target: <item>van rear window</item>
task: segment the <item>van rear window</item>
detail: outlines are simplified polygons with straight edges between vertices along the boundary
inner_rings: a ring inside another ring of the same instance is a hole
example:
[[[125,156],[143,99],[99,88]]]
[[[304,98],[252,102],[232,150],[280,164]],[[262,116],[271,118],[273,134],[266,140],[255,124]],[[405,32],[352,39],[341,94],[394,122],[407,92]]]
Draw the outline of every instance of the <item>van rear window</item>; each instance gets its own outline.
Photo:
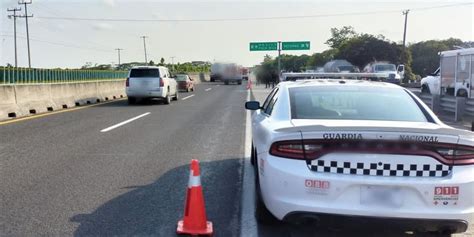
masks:
[[[160,77],[160,74],[158,69],[132,69],[130,73],[130,77],[136,78],[153,77]]]

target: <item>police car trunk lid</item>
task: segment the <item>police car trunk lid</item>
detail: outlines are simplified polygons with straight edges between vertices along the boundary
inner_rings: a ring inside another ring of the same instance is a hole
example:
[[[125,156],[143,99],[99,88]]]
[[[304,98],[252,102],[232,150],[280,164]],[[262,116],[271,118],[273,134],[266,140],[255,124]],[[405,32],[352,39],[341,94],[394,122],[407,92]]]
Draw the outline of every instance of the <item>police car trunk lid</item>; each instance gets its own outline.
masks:
[[[309,169],[316,172],[329,173],[363,175],[386,176],[421,177],[443,177],[448,175],[452,169],[453,162],[437,152],[445,152],[448,156],[454,146],[458,145],[459,134],[464,131],[452,129],[448,126],[425,122],[411,122],[335,120],[292,120],[293,128],[283,128],[278,131],[300,131],[306,151]]]

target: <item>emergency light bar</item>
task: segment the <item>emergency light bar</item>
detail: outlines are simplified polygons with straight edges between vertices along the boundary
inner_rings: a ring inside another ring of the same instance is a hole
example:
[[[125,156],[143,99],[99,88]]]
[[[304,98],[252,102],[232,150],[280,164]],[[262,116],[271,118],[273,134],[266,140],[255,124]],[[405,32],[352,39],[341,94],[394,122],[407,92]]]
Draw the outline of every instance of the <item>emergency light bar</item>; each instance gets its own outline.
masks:
[[[390,79],[395,78],[395,74],[393,76],[388,73],[282,73],[282,77],[281,75],[280,81],[291,81],[305,79]]]

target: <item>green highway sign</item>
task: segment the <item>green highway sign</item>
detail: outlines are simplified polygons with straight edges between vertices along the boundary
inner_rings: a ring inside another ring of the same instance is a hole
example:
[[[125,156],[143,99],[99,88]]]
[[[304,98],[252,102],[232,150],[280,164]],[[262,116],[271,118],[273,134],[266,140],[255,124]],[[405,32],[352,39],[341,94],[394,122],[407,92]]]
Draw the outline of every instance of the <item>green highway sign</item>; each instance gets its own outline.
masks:
[[[309,50],[310,48],[310,41],[300,41],[296,42],[282,42],[282,50]]]
[[[250,51],[274,51],[278,50],[278,42],[251,42],[250,45]]]

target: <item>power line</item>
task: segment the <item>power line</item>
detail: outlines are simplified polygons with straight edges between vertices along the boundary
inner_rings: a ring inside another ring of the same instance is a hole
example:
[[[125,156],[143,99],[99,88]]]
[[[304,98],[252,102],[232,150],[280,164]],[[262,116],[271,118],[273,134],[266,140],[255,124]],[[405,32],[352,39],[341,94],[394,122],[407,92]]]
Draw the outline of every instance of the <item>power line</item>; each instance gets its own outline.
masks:
[[[19,5],[24,4],[25,14],[20,16],[21,18],[25,18],[26,22],[27,43],[28,57],[28,63],[30,69],[31,67],[31,61],[30,46],[29,33],[29,29],[28,18],[33,17],[33,15],[28,15],[27,6],[27,5],[32,4],[32,0],[28,1],[24,0],[20,0],[18,3]]]
[[[45,20],[59,20],[82,21],[98,21],[121,22],[205,22],[228,21],[242,21],[265,20],[294,19],[313,18],[347,16],[370,15],[374,14],[397,13],[401,11],[400,9],[396,10],[374,11],[359,12],[345,13],[323,14],[293,16],[289,16],[260,17],[240,18],[224,18],[216,19],[218,18],[202,19],[149,19],[115,18],[91,18],[69,17],[36,17]],[[461,3],[435,6],[415,8],[410,9],[413,11],[421,11],[440,8],[444,8],[458,6],[469,5],[473,5],[474,3],[470,2],[468,3]]]
[[[39,7],[41,9],[45,10],[50,13],[56,16],[57,17],[62,17],[58,10],[50,7],[48,7],[42,2],[38,2],[40,3],[35,3],[35,7]],[[108,47],[101,43],[89,41],[82,39],[81,41],[86,43],[93,44],[97,46],[104,47]],[[37,26],[41,27],[50,31],[59,32],[56,30],[52,30],[51,28],[45,27],[40,24],[37,24]],[[121,37],[126,37],[133,38],[135,39],[138,35],[133,36],[128,34],[123,35],[123,33]],[[113,31],[118,33],[122,33],[122,32],[116,29],[108,29],[109,31]],[[92,22],[87,22],[88,25],[93,28],[96,27]],[[80,23],[80,26],[83,27],[83,25],[84,24]]]
[[[36,42],[44,43],[54,45],[65,47],[80,49],[86,50],[97,51],[103,52],[110,53],[110,50],[106,50],[94,48],[83,47],[75,45],[58,42],[49,41],[45,40],[32,38],[30,36],[30,40]],[[3,37],[15,37],[12,35],[1,34],[0,36]],[[26,39],[26,37],[22,36],[17,36],[17,37],[22,39]]]
[[[14,26],[14,49],[15,63],[15,67],[19,66],[18,65],[17,54],[17,37],[16,22],[16,18],[20,16],[16,14],[17,11],[21,11],[21,8],[14,8],[12,9],[8,8],[7,11],[9,12],[13,12],[13,14],[7,16],[10,18],[13,18]]]

